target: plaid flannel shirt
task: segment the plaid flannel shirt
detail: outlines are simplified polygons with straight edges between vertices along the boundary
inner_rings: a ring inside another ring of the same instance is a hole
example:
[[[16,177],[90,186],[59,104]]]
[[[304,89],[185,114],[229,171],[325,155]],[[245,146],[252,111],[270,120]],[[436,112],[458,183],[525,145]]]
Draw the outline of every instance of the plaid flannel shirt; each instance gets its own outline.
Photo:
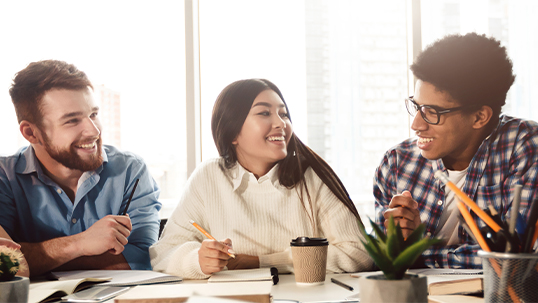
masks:
[[[538,122],[519,119],[503,115],[497,127],[488,138],[484,140],[470,163],[462,190],[484,210],[489,205],[494,206],[504,221],[509,217],[515,184],[523,185],[521,198],[520,213],[526,217],[531,202],[538,198]],[[426,234],[430,236],[434,235],[445,204],[445,186],[433,176],[437,170],[447,171],[441,159],[435,160],[428,160],[422,157],[416,142],[417,138],[411,138],[388,150],[376,171],[374,179],[374,188],[376,219],[377,224],[384,222],[383,212],[387,209],[392,197],[406,190],[410,191],[414,200],[418,202],[421,221],[426,224]],[[481,268],[481,260],[476,253],[480,248],[460,226],[458,232],[459,244],[450,246],[433,246],[422,254],[428,267]],[[475,221],[480,228],[486,224],[473,213]]]

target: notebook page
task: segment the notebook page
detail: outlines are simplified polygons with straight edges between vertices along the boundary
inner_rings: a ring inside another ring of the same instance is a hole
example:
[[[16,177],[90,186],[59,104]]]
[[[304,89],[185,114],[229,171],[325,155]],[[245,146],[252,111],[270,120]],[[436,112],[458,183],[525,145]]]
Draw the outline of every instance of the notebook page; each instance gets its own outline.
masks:
[[[270,268],[259,268],[257,269],[230,270],[227,270],[215,273],[209,278],[208,282],[224,282],[247,281],[263,281],[272,280],[272,276],[271,273]]]

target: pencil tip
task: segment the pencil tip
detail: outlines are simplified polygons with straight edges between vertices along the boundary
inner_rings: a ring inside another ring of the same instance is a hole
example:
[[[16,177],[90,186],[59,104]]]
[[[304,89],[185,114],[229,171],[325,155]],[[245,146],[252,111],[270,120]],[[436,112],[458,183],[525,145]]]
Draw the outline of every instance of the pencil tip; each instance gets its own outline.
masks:
[[[189,223],[192,224],[195,222],[193,220],[189,220]]]

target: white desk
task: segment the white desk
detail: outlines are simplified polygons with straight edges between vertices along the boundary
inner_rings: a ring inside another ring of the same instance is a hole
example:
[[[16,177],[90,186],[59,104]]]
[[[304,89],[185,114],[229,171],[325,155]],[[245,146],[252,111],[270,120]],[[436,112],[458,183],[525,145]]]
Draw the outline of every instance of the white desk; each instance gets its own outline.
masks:
[[[326,276],[326,279],[324,285],[308,286],[299,286],[295,283],[295,279],[294,275],[279,275],[280,279],[280,282],[272,287],[271,293],[274,299],[282,299],[295,300],[301,302],[340,301],[345,301],[345,298],[358,293],[358,278],[351,277],[350,274],[330,274]],[[354,290],[350,291],[336,284],[331,282],[332,276],[342,282],[352,286]]]
[[[280,280],[277,285],[272,286],[271,293],[274,300],[290,300],[304,303],[319,302],[346,302],[346,298],[354,296],[354,300],[357,300],[355,295],[359,293],[358,278],[351,277],[351,274],[327,274],[325,284],[313,286],[297,286],[294,275],[286,274],[279,275]],[[456,302],[461,303],[465,302],[472,303],[483,303],[485,299],[466,296],[434,296],[430,298],[430,302],[437,302],[448,303]],[[343,287],[331,282],[331,278],[335,278],[340,281],[354,288],[355,290],[351,291]],[[181,284],[205,284],[208,280],[184,280]],[[111,303],[115,301],[111,299],[106,303]]]

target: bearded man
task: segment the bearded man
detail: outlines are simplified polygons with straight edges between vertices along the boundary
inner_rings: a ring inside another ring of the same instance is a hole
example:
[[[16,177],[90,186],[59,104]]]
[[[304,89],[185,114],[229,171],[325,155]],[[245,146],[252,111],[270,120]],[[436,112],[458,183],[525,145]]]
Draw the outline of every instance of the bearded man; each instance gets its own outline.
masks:
[[[93,87],[86,74],[71,64],[62,61],[47,60],[32,63],[16,74],[10,92],[17,116],[21,133],[30,145],[21,149],[14,155],[0,158],[0,224],[14,241],[18,242],[28,262],[32,276],[40,275],[52,270],[111,269],[151,269],[148,248],[157,241],[159,226],[158,212],[162,205],[158,202],[159,190],[142,159],[134,154],[121,151],[111,146],[102,145],[99,109],[93,98]],[[139,182],[126,215],[122,215],[137,178]]]

